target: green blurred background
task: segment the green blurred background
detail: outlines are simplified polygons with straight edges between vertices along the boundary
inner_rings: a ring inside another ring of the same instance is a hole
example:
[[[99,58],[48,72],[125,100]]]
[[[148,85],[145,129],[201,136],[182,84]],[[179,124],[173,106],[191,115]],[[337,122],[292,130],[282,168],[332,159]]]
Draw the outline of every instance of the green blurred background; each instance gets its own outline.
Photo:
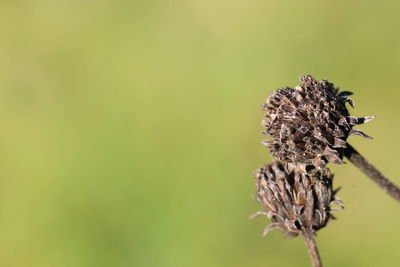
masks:
[[[43,0],[31,1],[5,0],[0,2],[0,163],[0,266],[70,267],[103,266],[167,267],[240,266],[309,266],[309,258],[302,239],[285,240],[280,232],[273,232],[266,238],[261,237],[262,230],[269,222],[263,216],[251,221],[248,217],[260,208],[252,198],[254,190],[253,170],[272,158],[261,144],[262,102],[273,90],[286,85],[296,86],[299,75],[309,73],[320,79],[328,79],[343,89],[355,92],[356,116],[377,115],[376,120],[359,128],[376,138],[371,141],[352,136],[351,143],[398,184],[400,180],[398,169],[399,137],[400,34],[400,1],[282,1],[250,0],[244,1],[208,0],[121,1]],[[336,174],[335,185],[343,187],[339,194],[347,207],[335,215],[339,218],[319,232],[317,240],[326,266],[399,266],[400,207],[350,164],[331,167]]]

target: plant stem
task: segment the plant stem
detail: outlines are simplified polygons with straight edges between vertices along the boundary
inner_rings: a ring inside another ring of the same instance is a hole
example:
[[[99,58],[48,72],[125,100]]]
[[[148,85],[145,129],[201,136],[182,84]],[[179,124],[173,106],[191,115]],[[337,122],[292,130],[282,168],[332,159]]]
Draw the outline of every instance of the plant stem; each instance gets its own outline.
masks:
[[[396,200],[400,202],[400,188],[394,184],[389,180],[379,171],[370,163],[358,152],[349,144],[347,142],[347,146],[344,151],[344,155],[358,168],[366,175],[386,192]]]
[[[312,266],[315,267],[322,267],[322,263],[318,250],[316,243],[311,232],[311,230],[306,230],[308,229],[302,231],[302,232],[306,246],[307,246],[312,263]]]

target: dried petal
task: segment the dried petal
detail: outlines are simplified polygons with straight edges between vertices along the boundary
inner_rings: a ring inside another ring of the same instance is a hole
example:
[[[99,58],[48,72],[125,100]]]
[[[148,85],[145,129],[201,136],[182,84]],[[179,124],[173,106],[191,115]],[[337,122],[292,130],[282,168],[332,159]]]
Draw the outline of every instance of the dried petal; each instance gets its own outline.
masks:
[[[349,136],[356,135],[358,135],[365,138],[370,139],[374,139],[370,136],[369,136],[363,132],[359,130],[353,129],[351,129],[349,133]]]
[[[334,143],[333,147],[338,148],[345,148],[347,143],[345,143],[347,142],[343,140],[338,138],[336,138],[334,139]]]
[[[344,97],[348,96],[353,95],[353,93],[348,91],[343,91],[339,93],[338,96],[340,97]]]

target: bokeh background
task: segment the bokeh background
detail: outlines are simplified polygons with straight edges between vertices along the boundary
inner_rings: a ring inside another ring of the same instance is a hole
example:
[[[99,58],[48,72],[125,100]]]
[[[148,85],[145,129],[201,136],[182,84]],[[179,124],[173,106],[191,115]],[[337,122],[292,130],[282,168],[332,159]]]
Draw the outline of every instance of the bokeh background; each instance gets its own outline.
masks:
[[[351,113],[357,116],[377,115],[374,122],[358,127],[376,138],[371,141],[352,136],[351,143],[396,183],[400,185],[399,164],[400,30],[400,1],[293,1],[163,0],[157,1],[5,0],[0,2],[0,199],[0,266],[66,267],[109,266],[159,267],[214,266],[309,266],[309,257],[301,238],[287,240],[278,232],[273,232],[266,238],[261,237],[262,230],[269,223],[266,218],[248,219],[260,206],[251,198],[254,191],[253,170],[272,159],[262,145],[261,106],[267,96],[276,88],[296,85],[301,74],[312,74],[318,79],[328,79],[341,88],[355,92],[356,109]],[[331,167],[336,174],[335,185],[343,187],[339,194],[346,206],[326,228],[320,231],[317,239],[325,266],[399,266],[400,207],[350,164]]]

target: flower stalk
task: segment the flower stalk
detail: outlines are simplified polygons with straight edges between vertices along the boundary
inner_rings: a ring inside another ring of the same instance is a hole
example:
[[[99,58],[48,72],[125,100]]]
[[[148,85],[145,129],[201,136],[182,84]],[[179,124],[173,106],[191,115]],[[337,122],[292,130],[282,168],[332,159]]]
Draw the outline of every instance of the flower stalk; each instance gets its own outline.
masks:
[[[344,155],[358,168],[368,177],[380,187],[388,194],[396,200],[400,202],[400,188],[393,183],[388,179],[377,169],[369,162],[356,150],[355,150],[349,143],[344,151]]]
[[[322,267],[322,262],[319,253],[318,248],[314,239],[312,233],[309,232],[304,230],[302,233],[305,243],[308,249],[309,253],[312,263],[313,267]]]

